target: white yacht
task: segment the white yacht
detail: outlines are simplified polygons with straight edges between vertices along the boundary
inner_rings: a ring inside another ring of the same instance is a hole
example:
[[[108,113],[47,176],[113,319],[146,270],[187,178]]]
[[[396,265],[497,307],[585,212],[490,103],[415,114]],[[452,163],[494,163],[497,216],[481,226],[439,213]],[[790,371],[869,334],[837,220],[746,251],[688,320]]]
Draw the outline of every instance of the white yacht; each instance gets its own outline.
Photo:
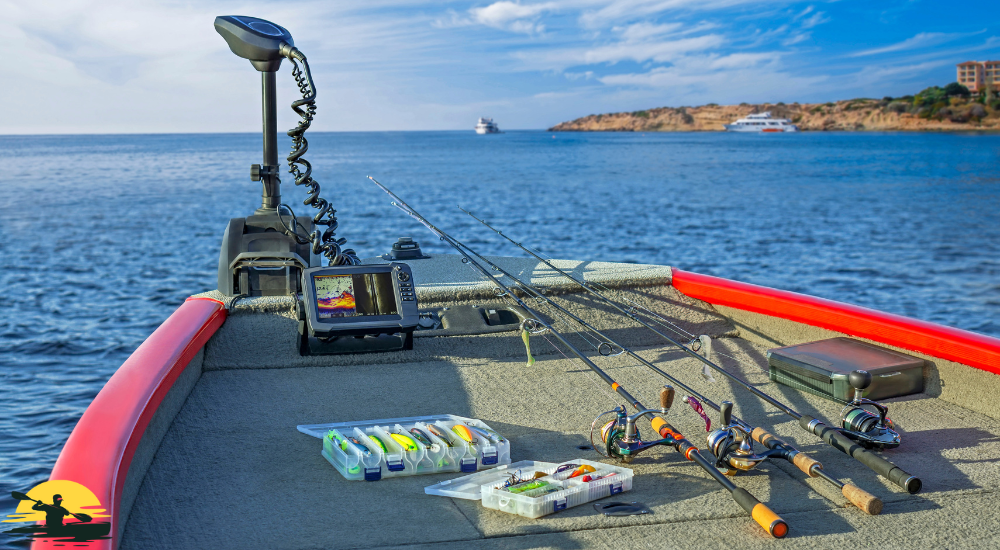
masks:
[[[795,132],[799,131],[798,127],[789,120],[772,118],[770,112],[766,112],[758,114],[751,114],[731,124],[723,125],[727,131],[742,132]]]
[[[499,128],[492,118],[480,117],[475,129],[477,134],[490,134],[501,133]]]

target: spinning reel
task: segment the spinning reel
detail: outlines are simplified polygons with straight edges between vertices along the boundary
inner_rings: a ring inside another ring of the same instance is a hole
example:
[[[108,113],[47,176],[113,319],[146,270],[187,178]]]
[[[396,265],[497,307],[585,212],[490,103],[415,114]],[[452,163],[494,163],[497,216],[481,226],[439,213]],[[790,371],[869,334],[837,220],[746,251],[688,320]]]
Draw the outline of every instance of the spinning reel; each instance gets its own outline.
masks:
[[[665,386],[659,391],[661,409],[641,409],[631,416],[627,414],[626,406],[620,406],[600,414],[592,423],[590,440],[593,448],[600,454],[609,458],[614,458],[626,463],[632,462],[634,456],[652,447],[660,445],[676,446],[678,441],[684,438],[679,434],[672,434],[667,437],[651,441],[643,441],[635,422],[644,416],[657,414],[666,415],[672,405],[675,393],[672,386]],[[604,423],[600,428],[601,446],[593,440],[594,430],[603,417],[610,414],[614,414],[615,418]]]
[[[751,436],[752,428],[741,421],[733,421],[732,416],[733,403],[729,401],[724,401],[720,404],[721,422],[721,427],[708,433],[707,438],[708,448],[716,458],[716,467],[725,474],[732,476],[742,471],[747,471],[754,468],[763,461],[773,456],[783,456],[787,452],[779,448],[769,450],[761,454],[756,454],[753,449],[753,441]],[[694,397],[685,397],[685,402],[695,401]]]
[[[862,370],[855,370],[848,375],[848,381],[855,390],[854,398],[841,412],[842,433],[867,448],[878,450],[891,449],[898,447],[901,442],[900,434],[895,431],[893,422],[888,416],[888,408],[884,405],[862,397],[863,390],[869,387],[872,381],[872,376],[869,372]],[[877,412],[864,408],[869,407]]]

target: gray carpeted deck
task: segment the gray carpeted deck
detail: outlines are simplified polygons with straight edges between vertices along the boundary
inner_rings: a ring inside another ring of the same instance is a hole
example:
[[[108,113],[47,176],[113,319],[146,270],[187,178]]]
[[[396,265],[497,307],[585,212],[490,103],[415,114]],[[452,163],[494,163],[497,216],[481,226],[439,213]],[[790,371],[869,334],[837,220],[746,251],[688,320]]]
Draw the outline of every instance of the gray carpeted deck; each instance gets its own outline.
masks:
[[[654,451],[635,460],[634,490],[621,496],[645,503],[655,511],[651,516],[605,518],[587,504],[536,521],[482,508],[478,502],[424,495],[423,487],[459,475],[453,473],[362,482],[347,481],[320,456],[321,441],[295,431],[300,424],[447,413],[481,418],[512,441],[512,460],[560,461],[598,455],[576,448],[586,443],[592,419],[618,402],[582,363],[562,357],[543,337],[532,337],[537,363],[527,368],[519,335],[510,334],[418,339],[412,352],[303,359],[295,353],[290,301],[238,300],[226,324],[207,345],[202,376],[166,434],[145,477],[124,530],[123,548],[337,548],[410,546],[508,548],[821,547],[960,548],[1000,546],[1000,510],[994,505],[1000,483],[1000,420],[924,393],[890,401],[891,413],[904,435],[903,447],[886,453],[890,460],[924,479],[924,492],[908,496],[856,462],[798,429],[795,423],[721,378],[713,385],[701,379],[699,362],[671,349],[585,297],[558,286],[561,302],[593,322],[714,400],[733,399],[740,417],[773,430],[825,464],[827,472],[853,482],[885,500],[884,514],[872,518],[851,507],[834,487],[803,475],[787,463],[774,462],[734,480],[789,521],[790,535],[781,542],[768,537],[701,468],[670,450]],[[801,412],[827,419],[837,419],[840,405],[769,383],[764,370],[767,339],[739,337],[742,329],[705,304],[689,299],[662,285],[670,270],[648,266],[577,264],[579,275],[634,290],[635,299],[655,307],[689,333],[716,336],[715,349],[742,361],[721,357],[722,364]],[[454,256],[413,262],[421,305],[483,303],[490,295]],[[621,357],[594,359],[637,397],[652,405],[663,381],[636,363]],[[704,445],[704,423],[678,400],[668,418],[697,445]],[[507,259],[505,265],[534,275],[537,283],[556,282],[530,261]],[[783,341],[794,340],[794,327],[784,327]]]

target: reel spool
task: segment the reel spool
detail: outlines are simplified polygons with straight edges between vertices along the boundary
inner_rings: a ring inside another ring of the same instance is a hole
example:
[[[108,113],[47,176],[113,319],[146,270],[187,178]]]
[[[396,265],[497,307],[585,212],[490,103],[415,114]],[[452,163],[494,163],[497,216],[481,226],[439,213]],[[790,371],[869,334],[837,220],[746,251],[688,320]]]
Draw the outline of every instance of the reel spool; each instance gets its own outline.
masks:
[[[893,422],[888,416],[888,408],[881,404],[861,397],[864,390],[871,384],[872,375],[866,371],[856,370],[848,374],[848,381],[855,390],[854,400],[841,410],[841,425],[845,435],[856,441],[864,447],[877,450],[891,449],[899,446],[901,442],[900,435],[895,431]]]
[[[723,473],[731,477],[742,471],[749,471],[773,454],[769,451],[762,454],[754,454],[750,433],[741,425],[732,421],[732,413],[733,403],[729,401],[723,401],[720,405],[721,423],[722,427],[712,431],[706,436],[708,448],[716,458],[716,467]]]

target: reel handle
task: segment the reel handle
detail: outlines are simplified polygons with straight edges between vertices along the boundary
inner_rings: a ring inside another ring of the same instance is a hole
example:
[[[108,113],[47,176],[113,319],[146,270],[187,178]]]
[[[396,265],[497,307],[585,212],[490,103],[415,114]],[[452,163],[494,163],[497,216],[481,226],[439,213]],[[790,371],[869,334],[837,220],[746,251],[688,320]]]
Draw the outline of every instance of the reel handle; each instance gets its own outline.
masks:
[[[673,387],[669,385],[667,385],[660,389],[659,395],[662,412],[665,413],[671,408],[675,397],[675,391]]]
[[[722,428],[727,428],[731,425],[732,421],[732,415],[733,403],[730,401],[723,401],[720,405],[721,425]]]
[[[863,390],[868,388],[872,382],[872,376],[868,371],[862,370],[855,370],[848,374],[848,381],[851,387],[855,389],[855,394],[854,399],[857,400],[861,399]]]

